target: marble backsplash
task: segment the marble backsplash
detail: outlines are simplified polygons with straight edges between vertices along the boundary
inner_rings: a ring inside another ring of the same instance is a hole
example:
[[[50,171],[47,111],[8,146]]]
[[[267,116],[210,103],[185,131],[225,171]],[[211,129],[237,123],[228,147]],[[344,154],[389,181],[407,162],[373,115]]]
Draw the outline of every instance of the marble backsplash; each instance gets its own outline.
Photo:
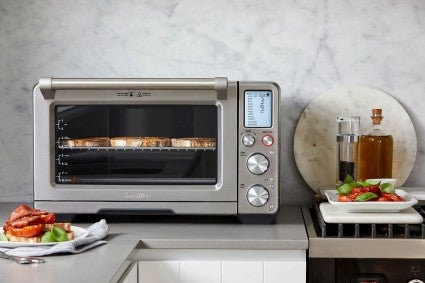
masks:
[[[344,85],[363,85],[375,87],[390,94],[401,103],[410,116],[416,131],[418,148],[416,162],[405,185],[412,186],[425,186],[425,68],[425,0],[379,0],[375,1],[357,0],[289,0],[241,1],[233,0],[203,1],[187,0],[183,1],[89,0],[68,1],[64,0],[15,1],[0,0],[0,201],[31,201],[33,196],[32,185],[32,88],[41,76],[66,77],[203,77],[226,76],[233,80],[274,80],[282,87],[282,119],[281,186],[283,203],[305,204],[310,202],[312,192],[302,178],[295,164],[293,152],[293,136],[298,119],[306,106],[316,97],[330,89]]]

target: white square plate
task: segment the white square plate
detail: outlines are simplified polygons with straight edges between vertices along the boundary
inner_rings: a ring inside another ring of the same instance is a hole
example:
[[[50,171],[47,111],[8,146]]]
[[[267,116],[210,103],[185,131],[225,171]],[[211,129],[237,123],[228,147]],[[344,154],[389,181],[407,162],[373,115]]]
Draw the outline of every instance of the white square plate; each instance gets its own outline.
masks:
[[[325,190],[324,193],[328,199],[329,203],[347,212],[397,212],[415,205],[418,201],[410,195],[404,191],[396,188],[395,193],[400,196],[406,201],[396,202],[390,202],[392,201],[384,202],[373,201],[357,202],[339,202],[337,190]]]

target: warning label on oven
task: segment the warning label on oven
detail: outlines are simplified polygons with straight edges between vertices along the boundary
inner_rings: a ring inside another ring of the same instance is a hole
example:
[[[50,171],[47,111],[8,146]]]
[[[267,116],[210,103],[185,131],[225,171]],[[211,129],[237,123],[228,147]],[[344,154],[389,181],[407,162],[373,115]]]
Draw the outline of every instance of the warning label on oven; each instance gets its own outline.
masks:
[[[130,91],[128,92],[118,92],[117,95],[119,97],[138,97],[136,98],[148,97],[152,96],[152,94],[151,92],[141,91]]]

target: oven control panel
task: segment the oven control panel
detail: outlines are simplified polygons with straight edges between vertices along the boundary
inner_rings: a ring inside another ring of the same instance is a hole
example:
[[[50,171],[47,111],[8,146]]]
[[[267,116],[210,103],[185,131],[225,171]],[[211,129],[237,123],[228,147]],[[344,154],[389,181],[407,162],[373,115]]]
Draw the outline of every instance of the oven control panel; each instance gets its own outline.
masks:
[[[277,85],[273,83],[243,83],[241,82],[239,86],[239,127],[238,135],[239,139],[238,150],[238,214],[251,214],[264,215],[272,215],[277,213],[279,206],[279,115],[279,89]]]

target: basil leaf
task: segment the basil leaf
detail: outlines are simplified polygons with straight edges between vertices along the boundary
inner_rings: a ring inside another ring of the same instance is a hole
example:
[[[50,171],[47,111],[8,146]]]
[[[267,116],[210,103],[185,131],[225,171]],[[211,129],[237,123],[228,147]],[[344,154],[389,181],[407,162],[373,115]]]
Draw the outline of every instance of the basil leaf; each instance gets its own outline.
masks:
[[[2,233],[0,233],[0,241],[9,241],[8,237],[4,234]]]
[[[382,180],[368,180],[364,182],[369,183],[369,187],[371,185],[379,185],[381,181]]]
[[[389,183],[384,183],[380,185],[380,188],[382,192],[387,193],[395,193],[395,188],[393,184]]]
[[[347,183],[345,184],[343,184],[337,188],[338,193],[341,194],[347,194],[351,193],[352,188],[353,188],[351,184]]]
[[[357,181],[359,185],[361,185],[363,187],[368,187],[372,185],[376,185],[372,182],[366,181]]]
[[[41,242],[56,242],[56,240],[53,236],[52,232],[50,231],[48,231],[43,234],[41,238]]]
[[[62,229],[58,227],[54,226],[53,225],[52,231],[51,229],[52,235],[56,241],[60,242],[64,241],[68,241],[67,233]]]
[[[361,202],[367,201],[377,197],[379,196],[374,193],[370,192],[366,192],[362,194],[355,198],[357,199],[354,200]]]
[[[354,180],[352,176],[347,174],[345,179],[343,183],[344,184],[348,183],[352,183]]]

